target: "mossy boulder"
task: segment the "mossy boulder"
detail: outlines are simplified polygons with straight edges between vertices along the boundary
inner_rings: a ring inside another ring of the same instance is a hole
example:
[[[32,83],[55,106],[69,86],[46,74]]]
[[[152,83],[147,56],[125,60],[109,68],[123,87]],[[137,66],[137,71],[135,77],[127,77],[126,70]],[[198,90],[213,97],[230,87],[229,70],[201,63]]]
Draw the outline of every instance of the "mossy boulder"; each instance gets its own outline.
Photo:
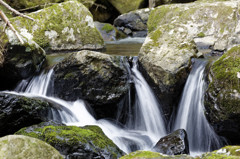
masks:
[[[37,124],[44,121],[54,120],[58,122],[62,122],[62,119],[57,110],[61,110],[66,112],[69,116],[73,116],[70,112],[65,109],[61,108],[61,106],[55,104],[39,98],[29,98],[24,96],[7,93],[0,93],[0,128],[1,126],[0,132],[0,136],[2,136],[12,134],[20,129],[24,127],[30,126],[34,124]]]
[[[67,2],[56,4],[50,7],[28,14],[31,17],[35,19],[35,21],[31,21],[22,17],[18,17],[10,19],[11,22],[20,33],[24,30],[26,32],[31,35],[33,40],[43,48],[50,51],[76,50],[87,49],[99,49],[103,48],[103,40],[100,34],[94,25],[91,13],[88,10],[84,5],[77,1],[67,1]]]
[[[29,11],[41,9],[52,5],[58,3],[64,2],[66,1],[70,1],[68,0],[16,0],[18,1],[12,0],[6,0],[6,4],[7,3],[12,7],[15,9],[20,10],[25,10]],[[82,3],[87,7],[90,8],[93,4],[96,1],[94,0],[76,0]]]
[[[163,104],[163,110],[167,117],[169,117],[173,106],[177,104],[185,82],[189,73],[189,69],[191,65],[191,57],[198,57],[197,50],[198,46],[194,41],[203,38],[197,35],[202,32],[207,37],[211,38],[213,42],[211,48],[223,51],[228,48],[237,43],[240,43],[238,21],[238,8],[239,2],[235,1],[231,2],[223,2],[209,3],[197,2],[185,4],[173,4],[160,6],[151,11],[148,22],[148,29],[149,33],[139,53],[139,59],[141,68],[148,80],[152,85]]]
[[[123,32],[129,36],[138,37],[146,37],[147,33],[147,23],[148,19],[151,9],[147,8],[145,9],[141,9],[134,11],[132,11],[128,13],[123,14],[117,17],[114,21],[114,27],[115,25],[118,29],[119,30]]]
[[[101,53],[92,51],[84,50],[79,52],[71,54],[68,58],[64,60],[60,63],[55,66],[54,71],[54,94],[62,99],[74,101],[80,98],[86,100],[92,107],[95,111],[98,117],[114,117],[117,109],[117,104],[127,92],[128,87],[127,82],[126,71],[120,64],[120,57],[116,57]]]
[[[219,158],[230,159],[239,159],[240,157],[240,146],[227,146],[225,147],[224,147],[218,150],[212,152],[206,153],[201,156],[201,159],[215,159]]]
[[[207,94],[205,98],[205,106],[207,111],[206,115],[210,122],[214,127],[215,130],[218,134],[223,136],[230,140],[234,144],[240,144],[240,85],[239,87],[240,79],[240,46],[236,46],[231,49],[216,61],[212,65],[210,69],[208,77],[209,85],[207,90]]]
[[[105,41],[114,41],[118,39],[120,37],[121,33],[112,25],[108,23],[106,23],[94,22],[94,23],[96,27],[100,33],[104,40]]]
[[[112,159],[116,159],[120,157],[125,154],[103,133],[103,131],[97,126],[87,126],[83,127],[69,126],[51,126],[53,125],[45,126],[42,122],[42,124],[29,127],[20,130],[15,134],[20,134],[28,136],[37,138],[46,142],[54,147],[63,155],[70,159],[79,158],[88,158],[90,159],[95,158]]]
[[[121,159],[193,159],[195,158],[187,155],[177,155],[175,156],[171,155],[167,156],[169,155],[164,155],[160,153],[148,151],[135,151],[137,152],[133,152],[126,155],[120,158]]]
[[[21,135],[10,135],[8,136],[7,136],[0,138],[0,158],[8,159],[19,158],[35,158],[35,159],[39,158],[50,159],[63,159],[62,155],[55,149],[53,147],[46,143],[38,139]]]
[[[197,0],[149,0],[149,7],[151,8],[156,7],[160,5],[166,4],[177,3],[184,3],[193,2]]]
[[[20,80],[25,79],[31,76],[40,70],[42,65],[45,60],[45,52],[39,45],[34,42],[29,34],[23,29],[20,35],[19,35],[22,39],[24,42],[24,44],[20,43],[13,31],[7,28],[4,33],[0,31],[0,39],[1,37],[0,44],[0,90],[14,88],[15,86]],[[2,22],[0,25],[0,29],[3,29],[4,25]]]
[[[126,13],[131,11],[136,10],[142,7],[144,3],[144,0],[133,0],[135,1],[129,0],[108,0],[121,14]]]

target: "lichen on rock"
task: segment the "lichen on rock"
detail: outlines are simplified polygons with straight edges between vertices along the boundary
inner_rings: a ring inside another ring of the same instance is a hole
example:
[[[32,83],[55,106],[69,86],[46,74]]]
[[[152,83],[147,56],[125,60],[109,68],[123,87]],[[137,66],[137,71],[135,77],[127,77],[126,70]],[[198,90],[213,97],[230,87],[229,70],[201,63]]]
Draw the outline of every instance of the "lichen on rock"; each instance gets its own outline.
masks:
[[[103,48],[103,40],[100,34],[94,26],[93,20],[91,14],[85,6],[77,1],[67,1],[67,2],[56,4],[50,7],[28,14],[31,17],[35,19],[35,21],[31,21],[22,17],[18,17],[10,19],[11,22],[20,33],[21,33],[23,29],[27,32],[32,35],[32,39],[43,48],[52,51],[70,50],[93,49],[99,49]]]

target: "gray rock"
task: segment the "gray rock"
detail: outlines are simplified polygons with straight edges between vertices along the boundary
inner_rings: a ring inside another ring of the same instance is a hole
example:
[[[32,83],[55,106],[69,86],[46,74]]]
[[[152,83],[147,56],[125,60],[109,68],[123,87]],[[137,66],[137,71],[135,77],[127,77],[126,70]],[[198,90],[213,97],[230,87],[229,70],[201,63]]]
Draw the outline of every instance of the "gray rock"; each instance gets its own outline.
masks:
[[[180,129],[160,139],[154,147],[153,150],[164,154],[171,155],[188,154],[189,154],[189,150],[187,134],[185,130],[184,129]]]

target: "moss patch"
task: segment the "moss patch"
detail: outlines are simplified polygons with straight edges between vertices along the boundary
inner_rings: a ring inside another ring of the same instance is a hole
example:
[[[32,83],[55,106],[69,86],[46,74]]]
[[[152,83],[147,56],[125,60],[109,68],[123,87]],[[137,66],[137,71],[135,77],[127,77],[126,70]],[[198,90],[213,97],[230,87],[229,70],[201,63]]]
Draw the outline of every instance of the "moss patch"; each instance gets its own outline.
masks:
[[[102,30],[106,31],[108,33],[114,30],[114,27],[110,24],[105,24],[102,28]]]

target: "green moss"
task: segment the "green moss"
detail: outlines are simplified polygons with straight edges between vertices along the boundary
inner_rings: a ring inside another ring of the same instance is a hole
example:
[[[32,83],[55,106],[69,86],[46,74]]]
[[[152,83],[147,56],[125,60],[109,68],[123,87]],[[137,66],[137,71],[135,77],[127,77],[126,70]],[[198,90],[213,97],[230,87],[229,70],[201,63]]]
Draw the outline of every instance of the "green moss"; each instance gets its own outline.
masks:
[[[139,8],[143,2],[143,0],[133,0],[135,1],[131,0],[108,0],[121,14],[126,13],[130,11],[131,11],[135,10]]]
[[[201,32],[196,35],[201,38],[206,36],[205,35],[203,32]]]
[[[136,158],[134,159],[141,158],[153,158],[162,157],[162,155],[160,153],[148,151],[135,151],[137,152],[133,152],[120,158],[121,159],[132,159]]]
[[[75,77],[74,72],[69,72],[71,73],[67,73],[64,77],[64,80],[71,79]]]
[[[54,147],[58,146],[56,145],[61,145],[65,147],[79,147],[79,149],[82,149],[86,151],[91,149],[93,151],[97,153],[101,152],[103,150],[109,152],[113,155],[114,158],[118,158],[116,157],[120,155],[117,153],[121,153],[121,150],[117,148],[113,142],[105,136],[105,135],[99,127],[95,126],[86,126],[82,128],[74,126],[53,126],[49,125],[51,126],[45,126],[40,128],[36,128],[30,131],[28,131],[27,127],[20,130],[15,134],[20,134],[40,139],[48,143]]]
[[[108,33],[114,30],[114,27],[110,24],[105,24],[102,28],[102,30],[106,31]]]

